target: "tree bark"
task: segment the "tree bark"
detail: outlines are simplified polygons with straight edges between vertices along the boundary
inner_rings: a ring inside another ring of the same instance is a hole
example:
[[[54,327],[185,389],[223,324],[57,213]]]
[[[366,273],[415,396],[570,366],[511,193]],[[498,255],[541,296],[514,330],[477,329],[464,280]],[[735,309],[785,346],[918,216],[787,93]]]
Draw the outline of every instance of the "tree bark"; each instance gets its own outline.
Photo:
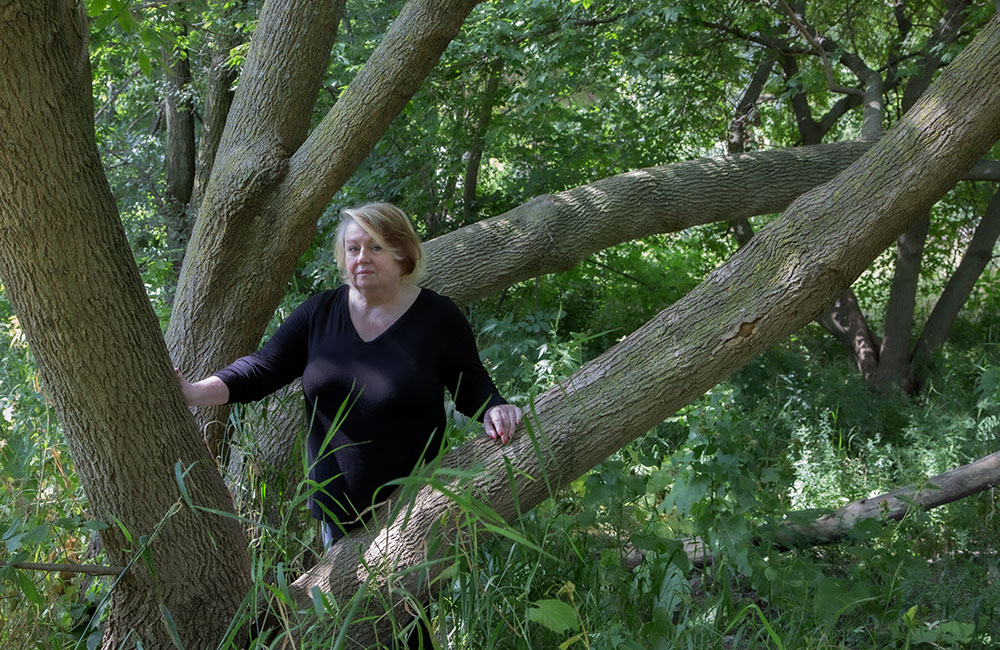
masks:
[[[807,523],[794,523],[798,518],[794,512],[772,532],[766,531],[755,540],[756,544],[766,544],[780,551],[839,542],[845,538],[860,522],[871,519],[899,521],[916,507],[926,511],[967,497],[1000,485],[1000,451],[968,464],[929,478],[918,484],[913,484],[876,496],[859,499]],[[685,552],[693,566],[700,568],[710,565],[714,560],[707,543],[701,538],[683,539]],[[636,567],[639,563],[633,559],[628,563]]]
[[[916,296],[925,243],[929,227],[930,213],[913,223],[897,240],[896,264],[885,313],[882,342],[878,358],[878,369],[873,378],[875,387],[884,392],[899,388],[910,393],[913,387],[909,385],[912,334]],[[949,0],[944,14],[926,46],[922,56],[920,73],[908,79],[904,89],[902,103],[904,112],[910,109],[929,85],[941,64],[942,46],[954,41],[964,19],[965,0]]]
[[[445,456],[446,463],[477,469],[470,488],[507,519],[543,500],[555,488],[568,482],[813,318],[848,287],[887,246],[961,177],[1000,135],[1000,17],[995,17],[937,80],[914,109],[857,161],[832,181],[798,198],[785,212],[689,294],[535,402],[528,424],[538,436],[536,445],[523,431],[508,447],[498,448],[483,438],[472,442]],[[420,492],[406,522],[394,522],[371,534],[353,534],[335,546],[315,569],[295,582],[294,594],[306,604],[314,586],[345,599],[365,585],[366,592],[382,594],[393,604],[401,602],[400,587],[423,595],[441,565],[428,565],[424,574],[399,572],[427,558],[428,544],[455,533],[448,526],[449,499],[428,487]],[[356,636],[361,645],[387,632],[369,628]],[[433,522],[444,522],[433,538],[427,536]],[[507,485],[508,472],[523,479],[515,486]]]
[[[237,43],[237,34],[232,33],[224,36],[212,45],[212,52],[207,74],[206,90],[203,99],[202,127],[197,141],[196,172],[188,208],[192,223],[199,211],[206,187],[209,181],[225,125],[234,97],[233,86],[237,77],[237,69],[229,64],[231,50]]]
[[[928,510],[978,493],[1000,484],[1000,452],[996,452],[974,462],[929,478],[922,483],[909,485],[875,497],[858,499],[807,524],[785,523],[778,531],[772,542],[780,548],[796,548],[839,541],[859,522],[869,519],[900,520],[913,509]]]
[[[758,65],[749,83],[740,98],[729,126],[727,137],[727,152],[731,155],[742,153],[746,151],[746,145],[749,140],[749,125],[753,119],[757,103],[777,58],[776,54],[767,54]],[[734,236],[739,247],[745,245],[754,234],[753,228],[747,216],[730,220],[730,226],[733,230]]]
[[[895,266],[889,297],[885,310],[885,320],[878,369],[875,375],[875,384],[881,392],[886,392],[895,389],[907,390],[902,381],[909,376],[911,341],[917,288],[930,218],[929,212],[913,223],[898,239]]]
[[[478,214],[477,201],[477,189],[482,157],[486,144],[486,137],[499,89],[500,78],[503,68],[503,61],[498,59],[486,68],[487,79],[481,105],[472,136],[467,158],[466,170],[463,180],[463,212],[466,223],[471,223],[475,221]],[[432,236],[438,234],[433,231]]]
[[[131,568],[113,591],[104,647],[116,648],[127,641],[161,649],[174,645],[164,620],[168,612],[185,647],[216,647],[249,588],[250,564],[242,531],[235,520],[192,509],[187,503],[231,514],[231,498],[196,433],[172,372],[159,326],[136,268],[95,147],[90,86],[83,83],[87,60],[85,15],[72,4],[6,3],[0,22],[0,138],[0,276],[21,323],[64,432],[92,514],[110,525],[101,533],[110,562]],[[177,463],[183,469],[187,499],[183,498],[175,472]]]
[[[568,270],[592,253],[619,243],[658,233],[677,232],[697,225],[782,211],[795,197],[833,178],[873,145],[869,141],[856,141],[681,162],[629,172],[555,194],[538,197],[506,213],[433,239],[425,244],[426,273],[422,284],[465,304],[491,294],[514,283],[546,273]],[[481,251],[491,251],[487,259]]]

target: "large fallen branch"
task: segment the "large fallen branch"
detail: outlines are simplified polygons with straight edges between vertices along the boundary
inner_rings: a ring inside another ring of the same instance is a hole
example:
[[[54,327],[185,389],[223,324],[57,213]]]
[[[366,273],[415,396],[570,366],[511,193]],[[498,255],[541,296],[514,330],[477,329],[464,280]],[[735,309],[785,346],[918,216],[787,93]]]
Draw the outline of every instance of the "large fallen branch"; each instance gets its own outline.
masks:
[[[801,523],[801,516],[793,512],[771,532],[765,530],[754,542],[759,545],[767,544],[780,551],[841,542],[861,522],[866,520],[899,521],[915,509],[925,511],[962,499],[1000,485],[1000,452],[996,452],[971,463],[929,478],[923,482],[913,484],[876,496],[859,499],[806,523]],[[685,553],[693,566],[701,568],[715,561],[708,544],[700,538],[683,539]],[[637,565],[641,559],[641,554],[630,554],[630,565]]]
[[[908,513],[914,510],[927,510],[953,502],[996,486],[1000,483],[1000,452],[996,452],[971,463],[929,478],[925,482],[912,484],[878,496],[859,499],[805,524],[796,523],[791,517],[777,529],[772,543],[780,548],[797,548],[805,546],[831,543],[842,540],[858,523],[869,519],[900,520]]]

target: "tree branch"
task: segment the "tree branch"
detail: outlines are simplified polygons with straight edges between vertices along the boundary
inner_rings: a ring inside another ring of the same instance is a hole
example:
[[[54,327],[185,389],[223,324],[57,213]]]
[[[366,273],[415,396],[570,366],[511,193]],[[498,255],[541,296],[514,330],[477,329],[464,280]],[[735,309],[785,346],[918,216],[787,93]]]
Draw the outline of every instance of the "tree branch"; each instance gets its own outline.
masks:
[[[97,565],[87,565],[64,563],[53,564],[49,563],[15,562],[7,565],[18,569],[35,571],[69,573],[77,573],[98,576],[108,576],[117,577],[125,571],[125,567]]]
[[[841,86],[835,82],[832,72],[832,68],[828,59],[825,49],[808,30],[801,20],[788,5],[785,0],[778,0],[778,5],[791,21],[796,28],[803,36],[814,48],[821,58],[829,89],[834,92],[864,97],[864,92],[856,88],[847,87]]]

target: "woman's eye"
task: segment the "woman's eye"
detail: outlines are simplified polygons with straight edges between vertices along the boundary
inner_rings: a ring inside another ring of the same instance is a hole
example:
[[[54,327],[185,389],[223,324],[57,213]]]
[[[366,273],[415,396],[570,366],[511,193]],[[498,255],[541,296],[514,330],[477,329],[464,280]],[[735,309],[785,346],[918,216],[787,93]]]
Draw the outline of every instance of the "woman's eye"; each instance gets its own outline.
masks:
[[[377,253],[382,251],[382,247],[378,245],[374,245],[370,247],[372,251]]]

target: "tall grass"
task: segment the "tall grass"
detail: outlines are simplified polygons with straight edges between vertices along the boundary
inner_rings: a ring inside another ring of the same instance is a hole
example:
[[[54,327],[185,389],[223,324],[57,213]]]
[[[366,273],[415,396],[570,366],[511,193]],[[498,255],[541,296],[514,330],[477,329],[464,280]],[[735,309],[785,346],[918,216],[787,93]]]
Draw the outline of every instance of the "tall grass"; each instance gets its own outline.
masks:
[[[446,565],[430,603],[410,597],[410,610],[432,631],[438,646],[451,649],[512,648],[990,648],[1000,640],[1000,591],[990,588],[1000,576],[996,547],[1000,524],[996,496],[987,492],[926,513],[911,513],[899,522],[869,522],[838,544],[784,553],[766,542],[769,528],[789,516],[802,517],[917,480],[996,450],[1000,412],[1000,353],[997,345],[951,346],[940,356],[927,392],[918,400],[875,398],[823,337],[805,329],[510,524],[502,524],[477,495],[458,490],[447,548],[439,549]],[[91,521],[62,437],[48,410],[27,351],[8,310],[2,343],[10,351],[2,361],[3,491],[0,501],[0,648],[90,648],[100,640],[101,609],[113,581],[15,570],[13,561],[103,561],[84,557],[95,531],[106,523]],[[300,464],[294,473],[281,475],[247,462],[234,477],[252,556],[254,586],[222,647],[235,648],[238,635],[266,617],[275,625],[252,639],[250,648],[333,648],[346,639],[365,614],[365,599],[382,597],[373,587],[341,602],[317,593],[305,608],[294,603],[287,586],[319,559],[320,543],[303,510],[309,489]],[[526,398],[582,363],[587,336],[561,333],[557,311],[522,321],[493,319],[482,341],[487,360],[515,358],[520,364],[491,363],[506,393]],[[252,429],[266,425],[267,407],[238,411],[233,420],[237,443],[248,447]],[[453,479],[431,462],[400,486],[407,491]],[[680,540],[697,536],[714,560],[701,569],[693,564]],[[458,419],[449,437],[455,443],[477,434],[474,425]],[[398,637],[406,637],[413,621],[393,621]]]

